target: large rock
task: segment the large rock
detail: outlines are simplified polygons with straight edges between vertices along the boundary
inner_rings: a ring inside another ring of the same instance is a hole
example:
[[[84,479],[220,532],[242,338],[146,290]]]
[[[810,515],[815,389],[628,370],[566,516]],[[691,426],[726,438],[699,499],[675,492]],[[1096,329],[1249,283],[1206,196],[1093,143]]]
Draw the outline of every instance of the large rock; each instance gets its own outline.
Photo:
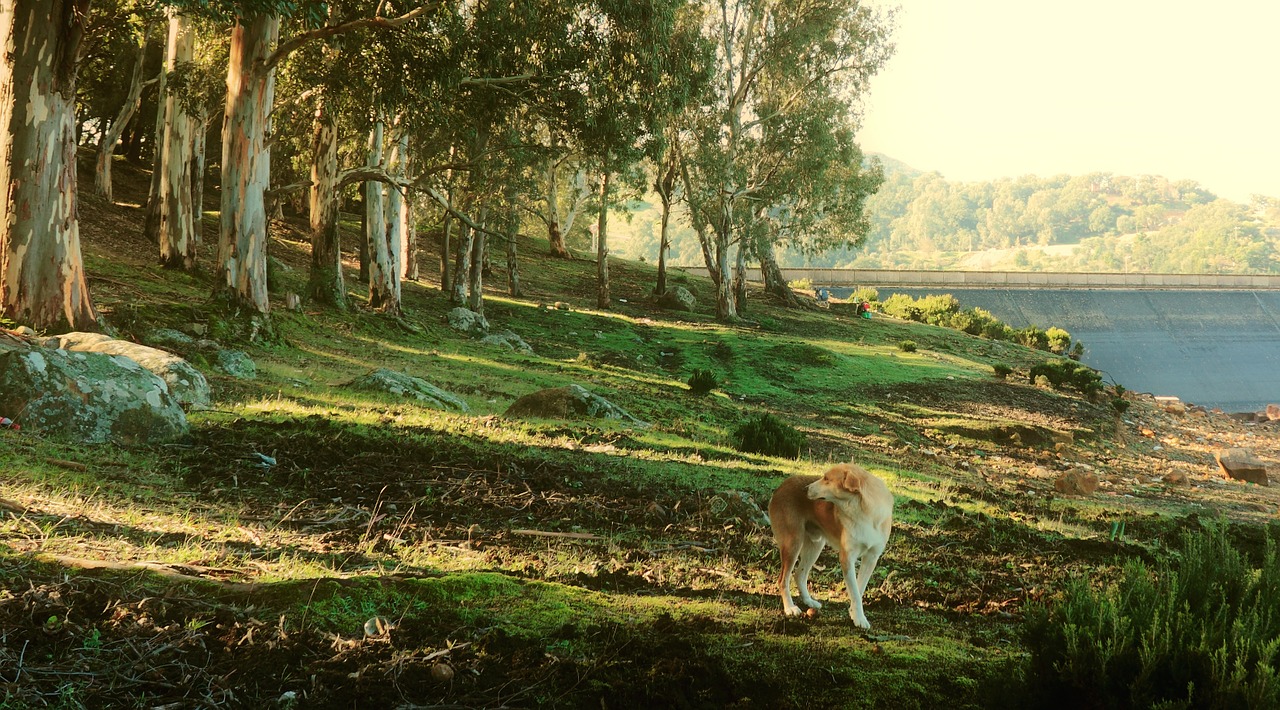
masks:
[[[419,378],[384,368],[378,368],[350,383],[349,387],[360,390],[387,393],[403,397],[411,397],[419,402],[438,409],[465,412],[470,411],[466,403],[455,395],[439,388]]]
[[[448,322],[451,328],[461,331],[473,337],[483,337],[488,334],[490,327],[483,315],[462,307],[454,307],[447,315]]]
[[[225,373],[237,379],[249,380],[256,378],[256,363],[243,351],[227,349],[217,349],[215,356],[216,366]]]
[[[192,408],[209,408],[211,389],[204,375],[184,359],[166,351],[128,341],[115,339],[99,333],[73,332],[44,339],[41,343],[44,347],[77,352],[88,352],[127,357],[165,381],[171,394],[181,405]]]
[[[503,347],[515,351],[530,355],[534,354],[534,350],[517,334],[510,330],[503,330],[503,331],[483,337],[481,343],[494,346]]]
[[[671,310],[692,311],[695,309],[697,302],[695,296],[687,289],[682,286],[677,285],[669,288],[663,295],[658,298],[657,303],[660,307]]]
[[[1228,448],[1220,450],[1215,453],[1215,458],[1225,476],[1233,479],[1241,480],[1265,486],[1269,485],[1268,473],[1266,463],[1257,457],[1251,450],[1243,448]]]
[[[541,390],[524,396],[518,399],[509,407],[504,416],[511,417],[527,417],[569,419],[588,417],[620,420],[647,427],[648,424],[636,418],[621,408],[575,384],[564,387]]]
[[[1074,469],[1062,473],[1055,481],[1055,490],[1066,495],[1090,495],[1096,491],[1099,482],[1096,475],[1084,470]]]
[[[24,349],[0,349],[0,414],[15,419],[27,431],[68,438],[84,443],[102,443],[110,440],[128,444],[145,444],[169,441],[188,432],[186,417],[164,380],[125,356],[37,348]]]
[[[1280,420],[1280,405],[1274,404],[1268,404],[1265,409],[1265,413],[1267,420],[1272,421]]]

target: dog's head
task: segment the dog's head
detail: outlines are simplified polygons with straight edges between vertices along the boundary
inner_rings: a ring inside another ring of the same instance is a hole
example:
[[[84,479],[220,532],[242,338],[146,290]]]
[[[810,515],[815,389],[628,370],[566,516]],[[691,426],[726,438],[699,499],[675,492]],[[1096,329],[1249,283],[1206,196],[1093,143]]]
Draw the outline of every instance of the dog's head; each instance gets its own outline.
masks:
[[[810,484],[807,488],[807,495],[812,500],[826,500],[834,503],[839,501],[852,499],[860,496],[864,477],[869,474],[854,464],[841,464],[831,468],[819,479]]]

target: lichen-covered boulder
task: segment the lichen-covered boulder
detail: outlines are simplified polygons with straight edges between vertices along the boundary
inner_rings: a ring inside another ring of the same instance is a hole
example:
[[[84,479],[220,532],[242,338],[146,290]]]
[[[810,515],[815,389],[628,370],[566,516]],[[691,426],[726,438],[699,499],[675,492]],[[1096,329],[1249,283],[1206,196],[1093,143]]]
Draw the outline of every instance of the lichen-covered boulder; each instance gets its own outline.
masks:
[[[350,383],[348,387],[359,390],[393,394],[397,396],[413,398],[419,402],[438,409],[465,412],[469,411],[467,404],[460,398],[422,379],[385,368],[378,368]]]
[[[44,347],[79,352],[87,352],[125,356],[166,381],[171,395],[183,406],[200,409],[208,408],[210,404],[211,389],[204,375],[183,358],[166,351],[128,341],[115,339],[99,333],[73,332],[44,339],[41,343]]]
[[[504,416],[516,418],[527,417],[569,419],[588,417],[619,420],[646,427],[650,425],[633,416],[618,406],[578,385],[574,384],[565,387],[545,389],[520,397],[509,407]]]
[[[670,288],[661,296],[658,298],[657,303],[660,307],[671,310],[687,311],[691,311],[695,310],[697,304],[696,297],[687,289],[682,286],[677,285]]]
[[[461,331],[473,337],[482,337],[488,334],[490,326],[484,316],[463,307],[454,307],[447,315],[447,319],[451,328]]]
[[[481,343],[494,346],[502,347],[525,354],[534,354],[533,348],[526,343],[519,335],[510,330],[505,330],[486,336],[481,339]]]
[[[23,431],[67,438],[86,443],[113,441],[129,444],[146,444],[170,441],[186,433],[188,426],[185,414],[163,380],[131,359],[123,356],[38,348],[0,350],[0,412],[21,424]]]
[[[238,379],[256,379],[256,363],[245,353],[238,350],[218,349],[215,356],[216,366],[225,373]]]

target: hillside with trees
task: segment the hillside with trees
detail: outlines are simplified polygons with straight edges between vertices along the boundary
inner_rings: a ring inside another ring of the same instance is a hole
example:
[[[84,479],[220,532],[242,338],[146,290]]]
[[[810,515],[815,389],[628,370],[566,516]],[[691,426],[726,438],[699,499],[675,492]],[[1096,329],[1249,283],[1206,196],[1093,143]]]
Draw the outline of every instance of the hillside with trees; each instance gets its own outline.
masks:
[[[788,266],[1129,272],[1196,273],[1280,273],[1280,199],[1257,196],[1247,205],[1220,198],[1191,180],[1171,181],[1159,176],[1121,176],[1103,173],[1045,178],[1030,176],[985,182],[951,182],[934,172],[923,173],[884,157],[886,178],[877,193],[868,200],[867,211],[872,225],[862,245],[815,255],[786,254]]]

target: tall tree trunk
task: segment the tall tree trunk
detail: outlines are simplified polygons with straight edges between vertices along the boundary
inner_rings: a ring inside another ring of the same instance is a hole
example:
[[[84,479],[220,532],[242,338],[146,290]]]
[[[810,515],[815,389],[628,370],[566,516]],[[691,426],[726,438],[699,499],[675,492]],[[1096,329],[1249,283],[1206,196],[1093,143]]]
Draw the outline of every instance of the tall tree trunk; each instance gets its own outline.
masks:
[[[416,220],[419,206],[416,200],[412,199],[413,193],[406,193],[406,208],[407,222],[405,234],[404,250],[401,259],[404,270],[402,274],[402,280],[418,281],[420,277],[418,233]]]
[[[740,315],[746,311],[746,285],[747,279],[746,248],[740,239],[736,252],[734,274],[732,289],[738,315]]]
[[[451,237],[453,218],[447,210],[444,215],[441,233],[440,256],[440,286],[441,292],[448,294],[452,293],[450,265],[452,255],[451,248]],[[450,192],[450,201],[453,201]]]
[[[517,238],[520,224],[519,213],[516,204],[517,197],[514,187],[509,187],[507,194],[506,205],[508,210],[507,219],[507,242],[506,257],[508,296],[517,297],[522,295],[521,291],[517,258]]]
[[[558,178],[558,164],[550,160],[546,171],[547,201],[547,219],[549,250],[550,256],[566,259],[573,259],[565,243],[565,235],[562,229],[559,211],[558,194],[559,189]]]
[[[151,145],[152,149],[152,171],[148,194],[144,224],[144,237],[150,243],[158,247],[162,240],[161,231],[161,213],[162,207],[161,186],[163,171],[163,152],[160,147],[164,144],[164,134],[166,117],[165,113],[167,92],[167,72],[163,70],[159,73],[156,107]],[[141,156],[142,128],[139,124],[133,143],[125,154],[131,158]]]
[[[405,247],[408,241],[409,205],[402,186],[393,184],[387,186],[386,222],[388,256],[390,267],[386,280],[390,286],[387,305],[383,310],[398,314],[402,307],[402,281],[407,262]],[[402,181],[407,172],[409,137],[403,126],[403,116],[397,116],[391,140],[391,151],[388,163],[388,172]]]
[[[453,268],[453,280],[450,301],[457,305],[467,305],[468,281],[470,277],[473,246],[475,235],[473,230],[465,223],[460,223],[459,228],[458,243],[456,247],[456,256]]]
[[[795,308],[799,307],[800,303],[786,281],[777,262],[772,242],[765,237],[756,240],[756,252],[761,261],[761,269],[765,292],[782,300],[787,307]]]
[[[397,313],[399,307],[395,284],[396,267],[393,265],[387,230],[386,200],[383,194],[384,186],[381,182],[367,181],[365,195],[367,239],[369,252],[369,306],[375,310]],[[374,125],[369,134],[366,165],[371,168],[383,166],[384,123],[379,119]]]
[[[0,95],[0,315],[39,330],[95,329],[97,316],[90,298],[80,250],[76,189],[75,86],[78,54],[89,0],[8,0],[0,5]]]
[[[191,184],[193,212],[193,238],[196,245],[203,244],[204,210],[204,184],[206,168],[206,157],[207,135],[209,127],[209,112],[207,107],[202,107],[201,112],[196,116],[194,141],[191,159]]]
[[[177,94],[171,93],[163,97],[165,122],[162,142],[157,147],[161,154],[160,215],[160,262],[166,268],[190,271],[195,265],[194,209],[191,176],[191,156],[194,140],[195,120],[184,108]],[[166,72],[172,72],[182,63],[191,62],[194,55],[194,29],[190,19],[171,7],[168,11],[169,25],[165,67]]]
[[[314,117],[309,196],[309,214],[312,245],[312,254],[308,290],[314,302],[346,310],[346,290],[342,271],[339,224],[339,197],[338,132],[332,111],[323,93],[317,101]]]
[[[660,228],[660,245],[657,270],[657,279],[654,294],[660,297],[666,293],[667,272],[666,257],[670,247],[670,241],[669,224],[672,204],[670,193],[660,193],[662,205]]]
[[[473,234],[471,241],[472,250],[470,261],[467,307],[474,312],[483,315],[483,279],[485,255],[487,248],[487,232],[482,230],[487,230],[487,222],[488,206],[480,208],[476,224],[481,230],[471,230]]]
[[[151,24],[146,23],[131,77],[130,87],[124,103],[114,120],[103,132],[99,143],[95,179],[95,190],[109,201],[113,201],[112,169],[114,152],[121,135],[140,106],[142,91],[145,85],[142,79]]]
[[[237,23],[232,32],[227,84],[228,88],[222,139],[221,213],[218,257],[219,279],[217,290],[234,305],[248,307],[261,314],[269,313],[266,272],[267,242],[267,219],[264,196],[270,180],[270,153],[266,140],[274,91],[274,69],[262,70],[261,66],[272,50],[278,37],[279,17],[272,15],[260,15]]]
[[[368,233],[368,211],[365,207],[365,201],[362,196],[367,192],[368,187],[367,182],[361,184],[362,206],[360,213],[361,224],[360,231],[360,237],[358,241],[359,280],[366,283],[369,281],[370,259]]]
[[[600,205],[597,228],[597,308],[606,309],[610,308],[610,290],[608,260],[607,229],[607,218],[611,177],[611,171],[606,167],[601,181],[600,194]]]

